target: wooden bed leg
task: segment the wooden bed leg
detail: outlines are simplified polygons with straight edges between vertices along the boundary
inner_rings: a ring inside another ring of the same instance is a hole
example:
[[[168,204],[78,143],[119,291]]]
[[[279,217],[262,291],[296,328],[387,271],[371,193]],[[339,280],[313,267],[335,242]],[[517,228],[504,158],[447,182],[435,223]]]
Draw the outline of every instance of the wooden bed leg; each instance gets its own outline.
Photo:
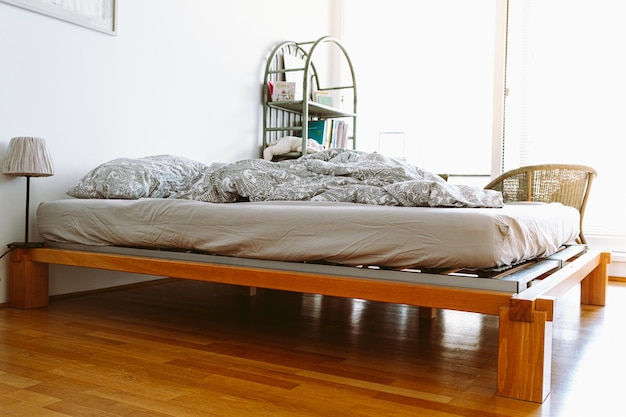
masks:
[[[419,309],[419,318],[435,319],[436,317],[436,309],[429,307],[424,307],[420,306]]]
[[[600,253],[600,262],[596,268],[581,282],[581,304],[604,306],[606,303],[606,294],[608,283],[608,263],[610,263],[610,253]]]
[[[242,286],[242,295],[246,296],[250,296],[250,297],[258,295],[257,294],[257,287],[249,286]]]
[[[552,343],[552,322],[547,320],[547,313],[543,311],[535,311],[531,322],[510,320],[509,313],[509,307],[501,307],[499,321],[497,395],[533,402],[541,403],[546,399],[550,391],[551,375]]]
[[[28,249],[16,249],[10,254],[9,267],[9,307],[21,309],[30,309],[48,306],[49,293],[48,292],[48,264],[32,262]]]

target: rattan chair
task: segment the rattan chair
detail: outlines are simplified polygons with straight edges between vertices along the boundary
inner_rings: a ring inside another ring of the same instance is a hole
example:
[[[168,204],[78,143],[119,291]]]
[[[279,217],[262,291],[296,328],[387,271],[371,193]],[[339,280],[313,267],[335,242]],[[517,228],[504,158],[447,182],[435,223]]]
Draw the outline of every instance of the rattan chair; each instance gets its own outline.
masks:
[[[590,188],[593,180],[597,174],[593,168],[581,165],[559,164],[545,164],[522,167],[505,172],[489,183],[483,188],[496,190],[502,192],[504,202],[527,201],[548,203],[553,202],[559,202],[565,205],[575,207],[580,213],[580,233],[577,239],[578,243],[586,243],[582,229],[584,213],[588,198]]]

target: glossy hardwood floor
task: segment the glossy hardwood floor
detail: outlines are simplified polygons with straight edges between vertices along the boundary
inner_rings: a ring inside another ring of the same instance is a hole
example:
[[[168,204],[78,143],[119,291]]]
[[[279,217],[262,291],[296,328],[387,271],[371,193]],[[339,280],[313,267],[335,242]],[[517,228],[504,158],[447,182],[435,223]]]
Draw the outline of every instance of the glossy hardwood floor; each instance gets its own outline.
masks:
[[[495,397],[497,341],[497,317],[441,310],[435,320],[419,319],[418,308],[312,295],[259,290],[257,297],[243,297],[239,288],[191,281],[167,281],[151,286],[52,300],[49,308],[26,311],[0,308],[0,416],[177,416],[477,416],[626,416],[622,377],[626,372],[623,337],[626,317],[626,283],[610,282],[607,308],[579,307],[576,289],[557,305],[557,320],[554,327],[552,393],[543,405]]]

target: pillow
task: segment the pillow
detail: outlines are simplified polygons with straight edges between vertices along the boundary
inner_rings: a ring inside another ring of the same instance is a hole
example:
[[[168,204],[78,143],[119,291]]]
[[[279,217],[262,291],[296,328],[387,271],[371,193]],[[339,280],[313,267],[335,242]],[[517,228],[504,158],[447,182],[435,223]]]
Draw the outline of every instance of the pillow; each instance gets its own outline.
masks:
[[[165,198],[172,197],[176,194],[185,190],[203,176],[208,166],[202,163],[181,157],[170,155],[160,155],[141,158],[118,158],[105,163],[88,172],[85,176],[67,190],[67,195],[78,198],[113,199]]]

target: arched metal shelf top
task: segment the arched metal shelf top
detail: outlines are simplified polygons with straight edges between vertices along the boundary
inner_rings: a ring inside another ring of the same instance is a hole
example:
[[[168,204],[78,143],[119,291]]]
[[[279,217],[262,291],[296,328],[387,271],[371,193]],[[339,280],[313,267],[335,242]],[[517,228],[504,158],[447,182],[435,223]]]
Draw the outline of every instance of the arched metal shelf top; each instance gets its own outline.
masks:
[[[306,148],[308,136],[308,124],[310,120],[333,118],[351,118],[352,125],[351,134],[352,148],[356,146],[356,113],[357,100],[355,74],[353,65],[345,47],[336,38],[325,36],[313,41],[300,42],[290,41],[284,41],[275,46],[268,57],[265,69],[263,88],[263,148],[267,147],[271,143],[285,135],[302,135],[302,153],[289,156],[297,157],[306,152]],[[322,45],[329,45],[338,49],[341,61],[335,64],[337,68],[332,69],[339,73],[343,64],[349,72],[348,84],[327,86],[320,83],[320,75],[315,64],[316,53]],[[270,81],[284,80],[290,72],[302,73],[301,99],[290,101],[271,101],[269,86]],[[351,108],[347,109],[321,104],[312,100],[312,91],[340,91],[351,90],[352,99]],[[285,55],[294,57],[303,62],[302,67],[288,68],[285,64],[284,59]]]

